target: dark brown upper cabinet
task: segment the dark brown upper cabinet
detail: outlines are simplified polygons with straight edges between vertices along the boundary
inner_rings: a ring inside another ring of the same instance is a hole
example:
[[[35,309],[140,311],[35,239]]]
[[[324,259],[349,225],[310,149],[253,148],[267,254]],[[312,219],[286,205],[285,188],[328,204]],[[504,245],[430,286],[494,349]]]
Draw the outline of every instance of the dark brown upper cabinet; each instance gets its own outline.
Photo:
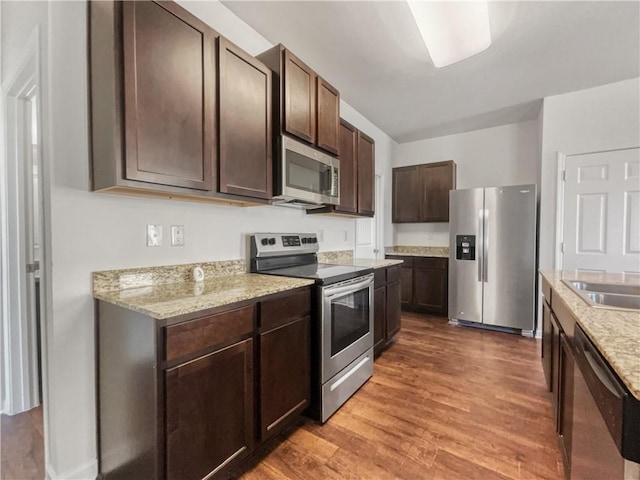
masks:
[[[340,96],[338,91],[318,75],[317,80],[317,146],[337,155],[339,153],[340,119]]]
[[[308,210],[307,214],[331,214],[355,216],[373,216],[375,208],[374,190],[375,174],[375,141],[341,118],[339,127],[340,151],[339,159],[340,163],[340,205],[328,205],[319,209]]]
[[[215,32],[195,17],[173,3],[127,2],[123,3],[122,20],[123,27],[125,158],[125,178],[171,186],[208,190],[213,188],[216,145],[215,127]]]
[[[445,222],[449,222],[449,191],[456,188],[456,164],[452,161],[441,162],[394,168],[392,182],[393,195],[392,200],[392,223]]]
[[[259,61],[224,38],[219,38],[220,133],[219,182],[219,192],[269,199],[272,197],[272,108],[271,102],[272,76],[271,70]]]
[[[335,212],[340,212],[354,214],[358,212],[357,194],[358,190],[357,159],[358,130],[347,122],[341,120],[339,129],[340,147],[340,205],[335,207]]]
[[[137,1],[126,2],[92,1],[89,5],[89,81],[91,153],[91,188],[96,191],[243,204],[265,204],[271,196],[272,181],[271,88],[271,70],[221,37],[215,30],[173,2]]]
[[[283,77],[284,83],[284,128],[287,132],[311,143],[315,143],[316,135],[316,75],[314,71],[288,50],[284,50],[284,73]]]
[[[361,132],[358,132],[357,162],[358,182],[358,214],[369,216],[374,216],[374,193],[375,161],[374,157],[375,153],[375,142],[369,137]]]
[[[278,106],[274,109],[274,124],[281,129],[275,134],[286,133],[335,155],[339,154],[339,125],[340,119],[339,92],[322,78],[300,59],[280,44],[258,55],[257,59],[265,63],[274,73],[273,103]]]

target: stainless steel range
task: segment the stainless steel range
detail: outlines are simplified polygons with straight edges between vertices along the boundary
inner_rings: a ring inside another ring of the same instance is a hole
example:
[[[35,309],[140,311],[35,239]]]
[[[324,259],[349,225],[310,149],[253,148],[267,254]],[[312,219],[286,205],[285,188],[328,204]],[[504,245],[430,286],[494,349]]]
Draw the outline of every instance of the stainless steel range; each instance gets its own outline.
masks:
[[[312,398],[310,415],[323,423],[370,378],[373,372],[373,274],[370,268],[324,264],[317,261],[318,242],[315,234],[280,234],[266,233],[251,235],[250,240],[250,272],[311,279],[316,281],[314,300],[314,320],[312,324]]]

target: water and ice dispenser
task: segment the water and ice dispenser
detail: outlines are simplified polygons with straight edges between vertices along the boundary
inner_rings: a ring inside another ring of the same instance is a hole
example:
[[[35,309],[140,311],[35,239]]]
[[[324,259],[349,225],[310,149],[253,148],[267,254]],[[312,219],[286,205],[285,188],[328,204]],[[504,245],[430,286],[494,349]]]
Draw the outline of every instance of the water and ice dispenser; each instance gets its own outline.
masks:
[[[476,256],[476,235],[456,235],[456,260],[475,260]]]

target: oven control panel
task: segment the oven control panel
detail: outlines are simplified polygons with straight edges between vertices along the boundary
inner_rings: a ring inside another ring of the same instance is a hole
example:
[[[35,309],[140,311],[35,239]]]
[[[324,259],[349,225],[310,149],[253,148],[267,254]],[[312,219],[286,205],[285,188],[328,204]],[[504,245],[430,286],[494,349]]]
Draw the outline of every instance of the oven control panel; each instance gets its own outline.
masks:
[[[316,253],[319,247],[316,233],[291,234],[259,233],[250,236],[251,250],[251,256],[255,257],[293,254]]]

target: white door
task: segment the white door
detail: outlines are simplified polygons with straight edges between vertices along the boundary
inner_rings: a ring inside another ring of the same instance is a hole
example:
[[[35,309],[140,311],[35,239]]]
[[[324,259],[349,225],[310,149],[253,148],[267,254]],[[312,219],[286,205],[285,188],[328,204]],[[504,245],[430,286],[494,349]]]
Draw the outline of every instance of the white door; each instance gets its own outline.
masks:
[[[640,273],[640,148],[627,149],[567,156],[565,166],[562,262],[562,269],[587,271]]]
[[[375,214],[373,218],[360,218],[356,219],[356,236],[355,234],[356,243],[355,256],[359,258],[384,258],[383,248],[381,246],[383,242],[382,235],[383,222],[381,220],[383,215],[382,198],[382,179],[380,175],[376,175],[375,178],[374,190]]]

